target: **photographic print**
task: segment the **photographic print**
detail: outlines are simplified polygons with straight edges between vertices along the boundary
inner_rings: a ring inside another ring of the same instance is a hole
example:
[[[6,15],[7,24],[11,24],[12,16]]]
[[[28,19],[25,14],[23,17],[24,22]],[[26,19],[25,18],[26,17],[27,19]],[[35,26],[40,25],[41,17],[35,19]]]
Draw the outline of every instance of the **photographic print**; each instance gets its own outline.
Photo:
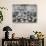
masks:
[[[13,22],[20,23],[36,23],[37,21],[37,5],[33,4],[35,5],[27,4],[13,4],[12,13],[13,18]]]

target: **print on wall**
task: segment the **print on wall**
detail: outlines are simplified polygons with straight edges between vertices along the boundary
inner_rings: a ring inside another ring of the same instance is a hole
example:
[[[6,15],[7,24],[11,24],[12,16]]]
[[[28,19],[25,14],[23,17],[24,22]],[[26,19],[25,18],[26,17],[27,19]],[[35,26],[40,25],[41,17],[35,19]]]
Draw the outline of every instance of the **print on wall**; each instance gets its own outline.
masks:
[[[37,22],[37,5],[33,4],[35,5],[27,4],[13,4],[12,13],[13,18],[13,22],[20,23],[33,23]]]

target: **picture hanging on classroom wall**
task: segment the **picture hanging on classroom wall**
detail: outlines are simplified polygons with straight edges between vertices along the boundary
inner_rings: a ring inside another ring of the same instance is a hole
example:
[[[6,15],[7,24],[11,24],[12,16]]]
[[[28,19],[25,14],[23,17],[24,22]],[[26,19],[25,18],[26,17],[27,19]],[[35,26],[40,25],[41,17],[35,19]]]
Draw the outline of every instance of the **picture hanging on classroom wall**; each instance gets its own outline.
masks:
[[[16,23],[36,23],[37,21],[37,5],[33,4],[13,4],[12,11],[13,22]]]

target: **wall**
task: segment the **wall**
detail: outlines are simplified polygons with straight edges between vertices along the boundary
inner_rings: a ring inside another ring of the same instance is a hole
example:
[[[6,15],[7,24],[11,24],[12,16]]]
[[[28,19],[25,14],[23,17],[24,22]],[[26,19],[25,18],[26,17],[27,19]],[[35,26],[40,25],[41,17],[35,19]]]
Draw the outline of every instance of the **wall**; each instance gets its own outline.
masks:
[[[46,7],[45,3],[46,5],[46,0],[0,0],[0,6],[3,6],[8,8],[8,12],[7,10],[2,10],[3,12],[4,19],[2,23],[0,23],[0,42],[0,46],[2,46],[1,43],[2,40],[1,39],[5,37],[4,36],[3,27],[9,25],[12,29],[13,31],[9,33],[11,34],[10,35],[14,32],[16,33],[16,37],[23,37],[21,36],[25,37],[29,37],[32,33],[33,35],[33,30],[36,31],[40,31],[44,33],[45,37],[46,37]],[[24,4],[22,3],[27,4],[27,3],[30,4],[37,4],[37,23],[13,23],[12,20],[12,4]],[[46,38],[45,39],[45,46],[46,44]]]

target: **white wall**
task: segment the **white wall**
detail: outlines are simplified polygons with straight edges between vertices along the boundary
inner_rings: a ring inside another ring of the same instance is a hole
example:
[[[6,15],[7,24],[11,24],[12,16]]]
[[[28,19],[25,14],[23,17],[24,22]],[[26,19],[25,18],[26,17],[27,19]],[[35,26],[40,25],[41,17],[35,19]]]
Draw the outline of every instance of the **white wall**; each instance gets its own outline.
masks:
[[[0,6],[3,6],[8,8],[8,12],[7,10],[3,10],[3,13],[4,19],[2,23],[0,23],[0,45],[1,46],[1,42],[2,40],[1,39],[4,38],[4,34],[3,36],[4,32],[2,31],[3,29],[3,27],[9,25],[12,29],[13,31],[9,33],[12,34],[14,31],[15,33],[17,38],[18,37],[23,37],[21,36],[25,37],[29,37],[32,33],[33,35],[33,31],[40,31],[44,33],[45,37],[46,37],[46,0],[0,0]],[[24,24],[20,23],[13,23],[12,20],[12,4],[36,4],[37,6],[37,23],[22,23]],[[45,40],[45,46],[46,44],[46,39]]]

